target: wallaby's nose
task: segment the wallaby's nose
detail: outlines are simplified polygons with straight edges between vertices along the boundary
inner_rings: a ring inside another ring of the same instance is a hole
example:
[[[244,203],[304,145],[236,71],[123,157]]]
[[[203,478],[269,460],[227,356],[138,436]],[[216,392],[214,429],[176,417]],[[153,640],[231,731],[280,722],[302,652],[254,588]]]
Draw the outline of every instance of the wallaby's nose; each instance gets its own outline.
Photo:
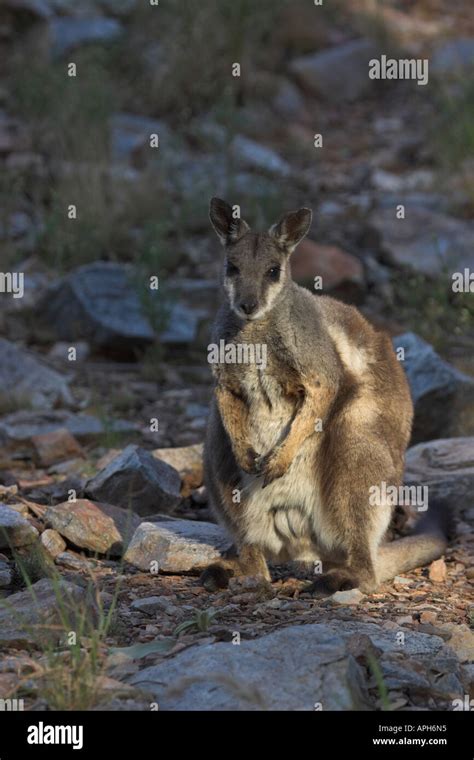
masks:
[[[255,300],[248,300],[240,303],[240,307],[243,312],[248,316],[249,316],[255,312],[257,308],[257,301]]]

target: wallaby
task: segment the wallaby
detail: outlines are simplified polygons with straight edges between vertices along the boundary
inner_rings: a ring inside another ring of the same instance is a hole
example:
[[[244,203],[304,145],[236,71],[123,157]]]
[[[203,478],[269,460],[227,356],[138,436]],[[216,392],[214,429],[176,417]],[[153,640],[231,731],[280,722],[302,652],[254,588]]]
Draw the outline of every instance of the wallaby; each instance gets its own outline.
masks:
[[[413,410],[408,384],[388,336],[375,330],[355,308],[325,296],[317,296],[292,281],[289,256],[309,231],[313,214],[306,207],[289,214],[263,234],[255,234],[224,200],[212,198],[209,217],[225,249],[224,287],[226,298],[217,315],[213,333],[214,345],[244,347],[266,346],[266,366],[249,361],[242,363],[221,361],[212,366],[216,384],[204,449],[206,480],[215,515],[232,534],[238,553],[206,568],[201,581],[208,590],[225,587],[233,574],[270,576],[266,561],[322,562],[322,571],[311,586],[315,596],[356,587],[369,594],[379,583],[438,558],[446,547],[446,537],[435,510],[429,509],[414,535],[388,543],[383,543],[394,509],[391,498],[371,504],[368,491],[375,486],[402,485],[405,451],[410,438]]]

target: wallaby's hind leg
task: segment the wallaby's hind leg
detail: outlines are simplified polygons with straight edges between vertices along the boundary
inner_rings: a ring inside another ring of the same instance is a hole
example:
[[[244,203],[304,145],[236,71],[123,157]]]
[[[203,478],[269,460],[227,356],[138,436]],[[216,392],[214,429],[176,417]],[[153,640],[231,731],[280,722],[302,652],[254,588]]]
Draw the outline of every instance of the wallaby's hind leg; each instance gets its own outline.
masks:
[[[358,436],[351,431],[346,432],[340,425],[329,438],[324,455],[324,464],[321,487],[324,517],[324,528],[329,544],[333,536],[333,548],[344,557],[340,565],[320,575],[313,583],[310,590],[317,597],[352,588],[359,588],[366,593],[374,592],[378,584],[377,571],[377,553],[390,521],[392,509],[387,503],[370,504],[371,487],[380,486],[383,480],[389,485],[397,481],[389,449],[384,447],[383,439],[376,445],[366,437]]]
[[[261,576],[267,580],[271,580],[271,578],[265,558],[261,550],[254,546],[244,545],[240,550],[238,557],[226,557],[206,568],[201,575],[200,582],[208,591],[214,591],[220,589],[227,588],[230,578],[234,576]]]

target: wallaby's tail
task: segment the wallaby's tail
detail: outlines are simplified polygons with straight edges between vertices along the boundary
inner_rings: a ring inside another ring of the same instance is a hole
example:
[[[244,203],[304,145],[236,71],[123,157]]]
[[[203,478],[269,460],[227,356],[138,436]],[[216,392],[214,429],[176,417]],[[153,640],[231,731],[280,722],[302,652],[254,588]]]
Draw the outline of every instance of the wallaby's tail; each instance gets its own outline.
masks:
[[[450,516],[447,502],[443,499],[438,498],[431,503],[427,512],[419,521],[412,535],[386,544],[379,548],[378,559],[378,576],[379,582],[385,582],[400,574],[425,565],[441,557],[447,547],[450,524]]]

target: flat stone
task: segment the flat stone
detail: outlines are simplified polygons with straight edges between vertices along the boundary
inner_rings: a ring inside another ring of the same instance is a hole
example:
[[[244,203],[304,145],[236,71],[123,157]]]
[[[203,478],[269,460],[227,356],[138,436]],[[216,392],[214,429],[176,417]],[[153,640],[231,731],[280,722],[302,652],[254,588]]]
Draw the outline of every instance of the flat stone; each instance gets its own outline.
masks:
[[[307,625],[282,629],[256,640],[242,641],[238,647],[230,642],[219,642],[184,651],[158,665],[147,668],[132,677],[131,684],[150,693],[158,703],[161,711],[278,710],[314,711],[316,704],[320,704],[323,710],[347,710],[362,709],[367,697],[362,669],[351,655],[347,655],[344,640],[334,629],[324,625]]]
[[[53,57],[60,58],[79,47],[92,43],[98,43],[102,44],[116,40],[122,34],[122,25],[116,20],[99,16],[85,18],[63,17],[54,17],[49,22]]]
[[[9,596],[0,602],[0,646],[25,649],[34,646],[56,644],[67,635],[62,622],[66,614],[73,630],[75,624],[83,630],[83,621],[89,614],[92,621],[95,615],[95,606],[92,598],[84,588],[62,580],[53,582],[49,579],[42,579],[32,585],[31,589],[27,589]]]
[[[442,630],[451,633],[451,637],[447,642],[449,647],[454,651],[461,662],[474,663],[474,633],[466,624],[450,623],[446,623],[439,626]]]
[[[445,583],[447,576],[447,570],[445,562],[443,558],[434,561],[430,564],[429,571],[429,577],[432,582],[437,583]]]
[[[54,559],[66,550],[66,543],[60,534],[60,533],[55,530],[48,528],[42,532],[40,540],[43,546],[50,556]]]
[[[32,437],[31,441],[34,447],[38,462],[41,465],[47,467],[55,463],[60,462],[77,457],[84,457],[84,451],[78,442],[65,427],[48,433],[38,435]]]
[[[368,39],[357,39],[313,54],[300,57],[290,63],[289,70],[304,90],[313,95],[320,96],[330,101],[353,101],[365,94],[373,87],[373,83],[369,76],[369,61],[377,55],[377,47]]]
[[[316,277],[322,277],[322,291],[327,292],[346,285],[352,285],[357,290],[362,290],[365,284],[364,271],[361,262],[354,256],[335,246],[319,244],[309,239],[305,239],[299,245],[292,256],[291,267],[293,277],[298,283],[310,286],[314,290],[314,282]]]
[[[415,409],[415,416],[412,435],[412,443],[438,438],[465,436],[474,434],[474,379],[462,373],[443,360],[430,345],[414,333],[406,333],[393,339],[394,349],[403,348],[405,353],[404,360],[400,362],[407,376]]]
[[[221,527],[212,523],[175,519],[171,521],[165,520],[156,523],[144,522],[139,526],[124,556],[126,561],[142,570],[149,571],[153,563],[157,563],[157,567],[160,571],[174,573],[194,571],[200,571],[222,556],[222,552],[230,548],[232,541]]]
[[[405,219],[397,219],[395,212],[395,206],[387,208],[379,208],[370,215],[370,224],[379,233],[381,247],[394,264],[408,268],[425,275],[442,275],[446,269],[451,273],[463,272],[465,268],[474,269],[474,222],[462,220],[418,206],[407,207]]]
[[[86,493],[92,499],[131,509],[141,515],[147,515],[158,512],[170,512],[176,507],[180,500],[180,476],[174,469],[164,462],[153,457],[151,453],[137,446],[131,445],[126,448],[100,472],[86,484]]]
[[[203,483],[203,444],[196,444],[190,446],[174,448],[157,449],[152,452],[153,456],[171,466],[179,473],[181,480],[181,495],[185,497],[189,496],[193,490],[201,487]]]
[[[99,348],[109,348],[123,352],[152,342],[154,338],[154,331],[143,310],[134,281],[135,274],[133,268],[128,266],[109,262],[97,262],[75,269],[64,278],[50,287],[40,303],[37,311],[56,333],[58,339],[68,341],[85,340],[92,346]]]
[[[35,409],[50,409],[54,406],[61,405],[70,405],[74,402],[67,384],[70,380],[48,366],[47,362],[33,353],[18,346],[4,338],[0,338],[0,386],[2,396],[14,398],[24,401],[24,405],[30,405]]]
[[[275,151],[270,148],[241,135],[237,135],[234,139],[231,145],[231,150],[236,162],[239,162],[240,168],[259,171],[275,176],[282,177],[288,177],[292,171],[290,165],[279,156]]]
[[[135,600],[130,604],[130,609],[139,612],[150,615],[154,615],[157,613],[167,613],[167,611],[172,611],[176,609],[176,607],[167,596],[151,596]]]
[[[113,520],[102,512],[97,505],[87,499],[79,499],[74,502],[66,502],[56,505],[52,505],[47,508],[44,519],[47,524],[78,547],[102,554],[107,553],[113,546],[120,545],[122,540]]]
[[[359,589],[355,588],[356,589],[352,589],[344,591],[338,591],[331,595],[331,600],[336,603],[342,605],[356,605],[360,603],[365,596]]]
[[[0,548],[7,548],[25,546],[35,542],[39,535],[37,529],[24,517],[15,510],[4,504],[0,504]]]

